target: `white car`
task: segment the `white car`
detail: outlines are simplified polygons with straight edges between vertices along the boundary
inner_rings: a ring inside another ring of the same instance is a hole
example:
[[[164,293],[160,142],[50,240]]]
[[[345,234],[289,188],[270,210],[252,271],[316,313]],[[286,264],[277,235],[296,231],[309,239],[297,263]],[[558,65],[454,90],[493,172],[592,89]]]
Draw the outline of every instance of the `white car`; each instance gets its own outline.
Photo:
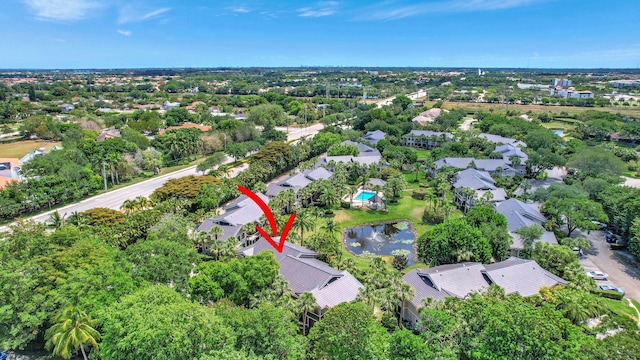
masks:
[[[608,279],[608,275],[606,273],[598,271],[593,271],[589,272],[586,272],[586,275],[594,279],[595,280],[606,280]]]

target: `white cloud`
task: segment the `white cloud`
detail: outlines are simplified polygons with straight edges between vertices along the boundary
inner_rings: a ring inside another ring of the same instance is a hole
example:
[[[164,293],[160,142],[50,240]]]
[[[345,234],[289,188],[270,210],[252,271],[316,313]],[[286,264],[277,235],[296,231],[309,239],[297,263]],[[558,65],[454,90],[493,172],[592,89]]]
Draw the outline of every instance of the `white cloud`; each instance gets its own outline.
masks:
[[[103,7],[103,3],[92,0],[23,0],[24,3],[35,13],[37,18],[42,20],[65,21],[72,21],[81,20],[91,15],[93,11]]]
[[[337,7],[340,3],[333,1],[328,1],[324,2],[319,2],[316,7],[312,8],[313,7],[309,7],[301,8],[297,9],[298,15],[302,17],[321,17],[333,15],[337,12]]]
[[[412,5],[395,7],[391,8],[387,2],[384,8],[380,8],[365,16],[367,20],[391,20],[404,18],[413,16],[430,14],[454,13],[488,11],[508,9],[526,6],[532,4],[550,0],[451,0],[447,1],[443,1]]]
[[[128,30],[124,30],[119,29],[115,30],[120,34],[124,36],[131,36],[132,34],[132,32]]]
[[[239,7],[232,7],[228,9],[235,13],[249,13],[251,10],[247,8],[242,6],[237,6]]]
[[[171,10],[171,8],[165,7],[161,8],[148,12],[144,12],[134,8],[134,7],[130,5],[120,8],[118,22],[120,24],[146,21],[157,17]]]

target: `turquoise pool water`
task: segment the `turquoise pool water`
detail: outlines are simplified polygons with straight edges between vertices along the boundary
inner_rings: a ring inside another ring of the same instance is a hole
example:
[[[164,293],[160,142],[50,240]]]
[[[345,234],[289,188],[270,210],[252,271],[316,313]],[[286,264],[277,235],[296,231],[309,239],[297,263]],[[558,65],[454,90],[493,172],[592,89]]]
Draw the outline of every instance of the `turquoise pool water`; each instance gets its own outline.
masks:
[[[374,192],[366,191],[362,191],[356,196],[355,200],[359,200],[364,201],[369,200],[375,196],[377,194]]]

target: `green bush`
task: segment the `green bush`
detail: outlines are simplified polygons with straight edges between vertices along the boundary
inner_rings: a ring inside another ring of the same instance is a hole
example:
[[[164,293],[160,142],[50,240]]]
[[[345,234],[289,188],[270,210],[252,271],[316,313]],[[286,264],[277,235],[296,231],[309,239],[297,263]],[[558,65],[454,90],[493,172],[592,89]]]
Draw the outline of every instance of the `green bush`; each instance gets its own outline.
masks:
[[[623,299],[624,295],[622,293],[615,291],[600,290],[596,290],[595,294],[596,294],[602,297],[616,300],[620,300]]]
[[[426,191],[422,189],[415,189],[412,194],[412,198],[419,200],[424,200],[426,196]]]
[[[443,223],[445,219],[445,215],[444,212],[438,209],[435,209],[429,206],[427,206],[424,211],[422,220],[424,223],[432,225],[437,224]]]

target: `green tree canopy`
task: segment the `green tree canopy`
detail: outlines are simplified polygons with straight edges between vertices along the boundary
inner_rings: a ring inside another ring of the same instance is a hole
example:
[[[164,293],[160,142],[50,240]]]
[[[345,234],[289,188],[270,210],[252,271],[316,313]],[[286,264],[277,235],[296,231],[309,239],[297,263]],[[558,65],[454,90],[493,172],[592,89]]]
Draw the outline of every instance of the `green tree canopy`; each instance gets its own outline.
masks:
[[[479,230],[466,223],[465,219],[457,219],[453,220],[448,220],[441,224],[436,226],[418,238],[418,256],[420,260],[433,266],[455,263],[466,261],[475,261],[485,263],[489,262],[491,258],[491,247],[488,241]]]

